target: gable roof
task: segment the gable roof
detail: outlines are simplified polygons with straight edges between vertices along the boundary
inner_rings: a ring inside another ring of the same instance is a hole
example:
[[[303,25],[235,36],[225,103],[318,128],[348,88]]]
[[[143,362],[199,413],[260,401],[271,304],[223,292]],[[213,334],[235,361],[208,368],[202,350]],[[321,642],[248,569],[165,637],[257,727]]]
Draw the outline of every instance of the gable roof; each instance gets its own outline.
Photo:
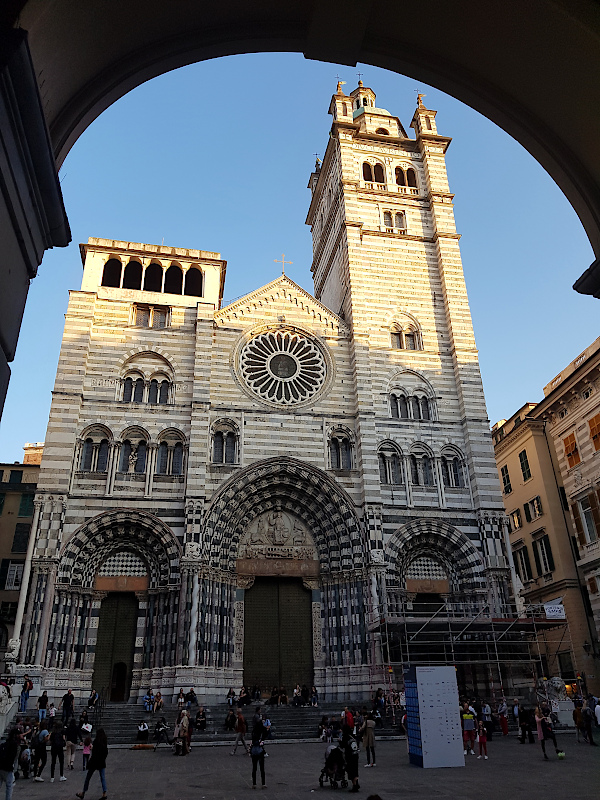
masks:
[[[294,309],[306,314],[314,321],[319,322],[332,332],[344,336],[349,335],[350,331],[348,325],[337,315],[321,303],[287,276],[283,275],[264,286],[248,294],[216,312],[214,317],[216,324],[242,320],[244,316],[249,315],[255,316],[260,309],[273,304],[284,303],[293,306]]]

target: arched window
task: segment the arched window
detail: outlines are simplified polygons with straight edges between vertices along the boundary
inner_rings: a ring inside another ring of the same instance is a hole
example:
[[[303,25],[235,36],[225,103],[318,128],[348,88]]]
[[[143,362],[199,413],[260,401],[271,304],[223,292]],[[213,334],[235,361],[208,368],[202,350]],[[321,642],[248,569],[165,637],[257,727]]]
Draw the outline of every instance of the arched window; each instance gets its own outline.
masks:
[[[341,469],[341,464],[340,443],[337,438],[332,438],[330,442],[330,461],[332,469]]]
[[[396,395],[392,394],[390,397],[390,404],[391,414],[392,418],[399,418],[398,399]]]
[[[373,173],[372,168],[370,164],[364,161],[362,168],[363,176],[364,181],[369,182],[373,182]]]
[[[413,485],[417,486],[421,484],[418,466],[417,458],[413,455],[410,456],[411,480]]]
[[[101,285],[106,287],[119,288],[121,284],[122,263],[118,259],[112,258],[105,263],[103,270],[102,282]]]
[[[406,179],[404,171],[401,167],[396,167],[395,172],[395,176],[396,184],[402,186],[406,186]]]
[[[166,271],[164,286],[164,292],[166,293],[182,295],[183,275],[181,268],[177,264],[172,264]]]
[[[144,291],[161,292],[162,290],[163,269],[162,265],[155,262],[153,262],[145,269],[144,280]]]
[[[203,276],[201,271],[195,267],[190,267],[185,274],[185,285],[184,294],[187,296],[191,296],[202,297],[203,293]]]
[[[421,418],[424,420],[430,420],[431,418],[430,413],[429,400],[425,397],[420,398],[421,414]]]
[[[406,397],[403,395],[398,396],[398,404],[399,414],[400,418],[405,419],[409,419],[408,405]]]
[[[452,461],[452,474],[455,487],[459,488],[463,488],[465,485],[463,471],[461,463],[458,457],[455,457]]]
[[[107,439],[103,439],[100,443],[98,449],[97,459],[96,466],[96,472],[106,472],[108,467],[108,459],[109,447]]]
[[[167,474],[168,458],[168,446],[166,442],[162,442],[159,446],[158,450],[157,461],[157,474]]]
[[[121,446],[120,459],[119,472],[129,472],[129,460],[132,452],[132,448],[130,440],[125,440]]]
[[[341,453],[342,469],[346,470],[350,470],[352,467],[351,444],[348,438],[343,438],[341,444]]]
[[[172,469],[172,475],[181,475],[183,471],[183,446],[181,442],[177,442],[173,450]]]
[[[389,135],[389,131],[387,129],[383,128],[380,128],[376,129],[376,134],[383,135]]]
[[[343,103],[342,106],[343,114],[346,115],[348,114],[347,104],[345,103]]]
[[[125,268],[123,280],[123,289],[139,290],[141,289],[142,281],[142,265],[137,261],[131,259]]]
[[[392,228],[393,226],[392,216],[391,212],[385,211],[383,217],[384,215],[384,226],[388,228]]]
[[[133,398],[133,402],[143,402],[144,386],[144,380],[141,378],[137,378],[134,385]]]
[[[133,381],[131,377],[127,377],[124,382],[123,401],[126,402],[130,402],[132,398],[133,390]]]
[[[94,443],[92,438],[87,438],[84,443],[82,449],[80,467],[80,471],[91,471],[92,463],[92,457],[93,453]]]
[[[141,440],[138,444],[136,452],[137,458],[135,462],[135,473],[145,473],[146,464],[147,446],[145,441]]]
[[[362,100],[362,104],[364,107],[368,106],[368,99],[365,97],[364,96]]]
[[[148,404],[158,404],[158,381],[154,378],[150,383],[149,389],[148,400]]]
[[[163,380],[160,385],[159,400],[158,399],[159,404],[167,404],[169,397],[169,381]]]
[[[426,486],[431,486],[435,484],[434,478],[433,465],[431,460],[428,456],[424,456],[421,460],[422,465],[423,477],[423,484]]]
[[[408,186],[415,188],[417,187],[417,183],[415,169],[409,168],[406,172],[406,177]]]
[[[407,350],[413,350],[417,349],[416,346],[416,336],[414,331],[409,330],[404,333],[404,348]]]
[[[412,414],[413,419],[417,420],[421,419],[421,409],[418,397],[412,396],[410,399]]]
[[[374,181],[378,183],[385,183],[385,180],[383,166],[377,162],[374,167]]]
[[[385,485],[388,482],[387,477],[386,459],[384,453],[378,453],[379,470],[380,478],[380,483]]]
[[[403,349],[403,335],[401,330],[391,331],[391,345],[393,349]]]
[[[429,117],[425,117],[426,127],[427,130],[432,130],[432,128],[431,121]]]
[[[394,485],[398,485],[402,483],[402,472],[400,459],[398,455],[394,453],[391,458],[390,462],[391,472],[391,483]]]
[[[441,467],[442,473],[443,483],[445,487],[451,487],[451,482],[450,471],[447,458],[442,456],[441,463]]]
[[[224,435],[222,431],[218,431],[214,434],[213,443],[213,455],[212,459],[213,463],[223,463],[224,457]]]
[[[395,227],[399,230],[406,230],[406,218],[404,212],[397,212],[395,215]]]
[[[236,459],[236,435],[232,432],[228,432],[225,437],[225,463],[231,464],[235,463]]]

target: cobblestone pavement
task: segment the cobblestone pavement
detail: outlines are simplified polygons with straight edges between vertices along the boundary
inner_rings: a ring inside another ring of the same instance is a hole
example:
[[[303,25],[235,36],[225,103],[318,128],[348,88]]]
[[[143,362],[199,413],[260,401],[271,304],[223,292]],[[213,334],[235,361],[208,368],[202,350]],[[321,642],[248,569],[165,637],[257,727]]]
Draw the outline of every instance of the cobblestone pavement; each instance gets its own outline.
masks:
[[[468,756],[465,768],[426,770],[409,766],[405,741],[381,742],[377,745],[377,768],[364,770],[364,752],[360,762],[360,795],[365,800],[371,794],[379,794],[382,800],[398,798],[421,798],[425,800],[519,800],[538,796],[546,800],[597,800],[600,795],[600,748],[576,743],[574,734],[560,734],[558,742],[566,751],[566,760],[558,761],[553,753],[545,763],[539,743],[520,745],[512,735],[506,739],[496,738],[488,745],[489,761]],[[267,790],[253,792],[251,788],[251,761],[239,748],[235,757],[230,756],[230,747],[194,747],[187,758],[174,757],[166,747],[157,751],[110,750],[107,771],[108,797],[113,800],[248,800],[255,796],[292,800],[345,795],[345,791],[319,787],[318,779],[323,761],[324,745],[311,743],[271,744],[266,762]],[[81,770],[81,750],[75,760],[79,768],[67,774],[67,782],[49,784],[49,763],[44,772],[45,783],[18,780],[13,797],[17,800],[51,800],[74,799],[76,790],[81,792],[84,774]],[[98,800],[101,794],[99,778],[95,774],[85,800]]]

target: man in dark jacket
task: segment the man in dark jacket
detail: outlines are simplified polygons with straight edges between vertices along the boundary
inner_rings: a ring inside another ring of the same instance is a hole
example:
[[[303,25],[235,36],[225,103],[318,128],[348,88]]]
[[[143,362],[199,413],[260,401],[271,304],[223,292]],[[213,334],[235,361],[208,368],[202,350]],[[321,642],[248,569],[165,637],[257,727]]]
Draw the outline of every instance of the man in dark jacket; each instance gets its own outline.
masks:
[[[5,800],[11,800],[15,778],[15,771],[18,765],[18,755],[22,738],[21,734],[17,728],[13,728],[9,733],[6,741],[0,745],[0,788],[4,783],[6,786]]]

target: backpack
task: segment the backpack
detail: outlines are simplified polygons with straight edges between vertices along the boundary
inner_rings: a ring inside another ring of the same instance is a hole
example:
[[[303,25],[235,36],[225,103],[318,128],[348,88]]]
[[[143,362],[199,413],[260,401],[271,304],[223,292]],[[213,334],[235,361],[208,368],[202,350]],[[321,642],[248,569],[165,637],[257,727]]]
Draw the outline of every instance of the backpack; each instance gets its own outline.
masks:
[[[34,687],[33,683],[29,678],[27,685],[27,691],[30,692],[32,691]]]

